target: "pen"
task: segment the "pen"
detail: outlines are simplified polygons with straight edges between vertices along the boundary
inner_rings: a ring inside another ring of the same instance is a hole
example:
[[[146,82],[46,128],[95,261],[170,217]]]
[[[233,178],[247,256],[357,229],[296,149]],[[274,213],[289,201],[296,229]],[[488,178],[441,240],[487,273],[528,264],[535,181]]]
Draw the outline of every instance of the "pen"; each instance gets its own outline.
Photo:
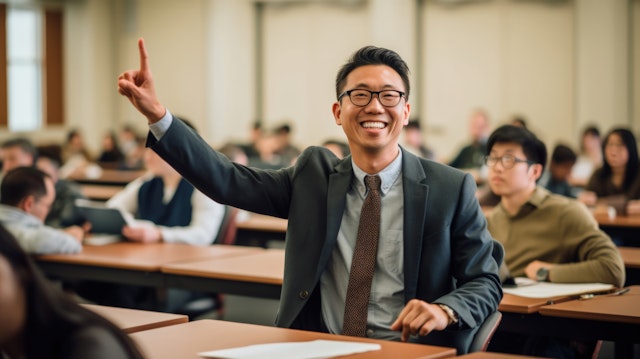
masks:
[[[622,295],[626,293],[631,289],[627,287],[628,288],[623,288],[616,291],[610,293],[594,294],[593,293],[580,295],[579,299],[582,300],[590,299],[595,297],[596,296],[613,296]]]

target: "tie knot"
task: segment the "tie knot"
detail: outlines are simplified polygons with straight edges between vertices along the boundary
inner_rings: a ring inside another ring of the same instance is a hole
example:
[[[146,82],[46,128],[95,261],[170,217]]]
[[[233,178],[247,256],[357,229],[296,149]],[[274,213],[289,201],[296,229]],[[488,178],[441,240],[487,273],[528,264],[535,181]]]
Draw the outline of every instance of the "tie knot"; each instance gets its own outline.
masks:
[[[372,176],[367,175],[364,179],[365,185],[367,189],[372,190],[380,190],[381,186],[381,179],[378,175]]]

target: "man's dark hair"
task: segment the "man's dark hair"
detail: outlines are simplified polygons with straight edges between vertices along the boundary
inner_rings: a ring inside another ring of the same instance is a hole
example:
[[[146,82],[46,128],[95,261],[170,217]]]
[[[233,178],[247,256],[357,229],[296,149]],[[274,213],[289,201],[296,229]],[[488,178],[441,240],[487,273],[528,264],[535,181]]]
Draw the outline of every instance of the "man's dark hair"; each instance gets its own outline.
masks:
[[[623,183],[623,190],[628,190],[633,183],[640,169],[640,162],[638,153],[636,140],[635,137],[631,131],[625,128],[615,128],[608,133],[602,143],[602,150],[604,155],[607,142],[611,136],[611,135],[616,134],[621,138],[628,152],[628,160],[625,169],[625,177]],[[602,168],[601,176],[602,179],[606,179],[612,175],[612,169],[609,163],[607,162],[605,157]]]
[[[336,96],[338,97],[343,92],[347,77],[353,70],[362,66],[371,65],[385,65],[390,67],[398,73],[404,83],[406,100],[408,100],[410,92],[409,69],[404,60],[395,52],[388,49],[371,46],[367,46],[358,50],[338,72],[336,79]]]
[[[0,148],[5,149],[11,148],[18,147],[24,152],[30,154],[33,158],[34,164],[38,153],[36,148],[31,141],[26,138],[18,137],[19,138],[14,138],[7,140],[0,145]]]
[[[577,156],[575,152],[568,146],[561,144],[557,144],[554,149],[551,156],[551,161],[556,164],[560,164],[567,163],[575,164],[577,160]]]
[[[511,125],[503,125],[495,130],[490,136],[487,143],[486,156],[490,153],[494,144],[499,143],[514,143],[520,145],[526,158],[534,163],[542,165],[542,171],[545,168],[547,159],[547,152],[545,144],[541,141],[530,131],[524,128]]]
[[[36,200],[43,197],[47,194],[47,190],[45,182],[45,178],[49,177],[46,173],[34,167],[17,167],[7,172],[2,180],[0,187],[0,203],[7,205],[16,207],[24,199],[32,194]]]

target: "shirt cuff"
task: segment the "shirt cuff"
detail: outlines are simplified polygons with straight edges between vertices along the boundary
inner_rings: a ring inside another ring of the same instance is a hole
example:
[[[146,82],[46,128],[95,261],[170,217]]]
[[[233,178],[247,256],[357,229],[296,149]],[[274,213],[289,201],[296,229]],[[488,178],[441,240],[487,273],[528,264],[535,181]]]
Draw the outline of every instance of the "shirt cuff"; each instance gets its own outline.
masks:
[[[163,137],[172,123],[173,117],[169,110],[167,108],[165,114],[159,121],[149,125],[149,129],[152,134],[156,139],[158,141]]]
[[[458,317],[454,310],[452,309],[448,306],[444,304],[437,304],[447,315],[449,319],[448,324],[449,325],[454,324],[458,322]]]

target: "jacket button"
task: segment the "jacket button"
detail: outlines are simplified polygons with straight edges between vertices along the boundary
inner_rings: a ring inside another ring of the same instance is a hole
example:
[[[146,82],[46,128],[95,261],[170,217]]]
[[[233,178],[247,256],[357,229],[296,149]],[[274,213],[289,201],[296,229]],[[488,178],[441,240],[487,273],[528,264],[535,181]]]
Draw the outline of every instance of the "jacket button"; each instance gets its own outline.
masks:
[[[299,292],[299,296],[301,299],[305,299],[309,296],[309,292],[306,290],[304,290]]]

